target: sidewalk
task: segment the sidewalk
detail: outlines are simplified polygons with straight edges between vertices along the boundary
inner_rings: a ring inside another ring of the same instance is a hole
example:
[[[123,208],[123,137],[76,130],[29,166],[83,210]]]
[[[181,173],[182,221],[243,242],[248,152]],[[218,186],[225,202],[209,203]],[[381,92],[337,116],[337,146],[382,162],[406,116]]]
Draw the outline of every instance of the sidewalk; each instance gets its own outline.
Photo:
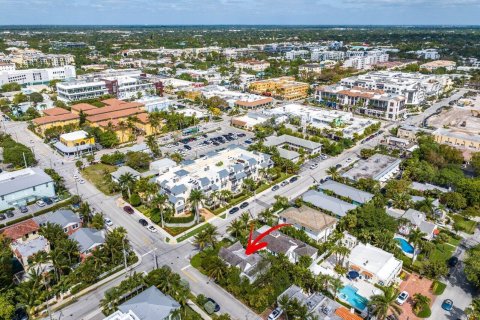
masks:
[[[187,305],[191,308],[203,318],[201,319],[207,320],[211,320],[212,318],[199,307],[192,301],[190,299],[188,300],[187,301]]]

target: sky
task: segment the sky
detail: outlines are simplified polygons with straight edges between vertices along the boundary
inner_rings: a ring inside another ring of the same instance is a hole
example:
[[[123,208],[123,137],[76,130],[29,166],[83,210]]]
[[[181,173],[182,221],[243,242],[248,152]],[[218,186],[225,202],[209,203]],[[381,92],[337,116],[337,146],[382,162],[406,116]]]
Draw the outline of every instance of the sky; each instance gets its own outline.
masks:
[[[480,25],[480,0],[0,0],[0,25],[34,25],[38,24],[51,25],[189,25],[231,24],[322,25],[462,25]]]

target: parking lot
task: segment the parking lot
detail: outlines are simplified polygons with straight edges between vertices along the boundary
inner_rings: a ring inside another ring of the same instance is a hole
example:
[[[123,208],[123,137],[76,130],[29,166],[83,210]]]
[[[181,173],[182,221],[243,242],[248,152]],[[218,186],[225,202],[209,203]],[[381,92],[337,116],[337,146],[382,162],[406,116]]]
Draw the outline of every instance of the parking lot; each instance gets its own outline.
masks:
[[[208,133],[192,138],[183,138],[174,144],[170,143],[161,147],[162,152],[171,154],[176,153],[180,153],[186,159],[194,159],[212,151],[218,151],[223,149],[232,144],[238,144],[247,147],[252,143],[253,133],[230,127],[227,127],[215,132]]]
[[[54,200],[53,202],[48,204],[42,201],[43,202],[35,203],[25,206],[27,210],[28,211],[21,212],[20,208],[19,207],[15,207],[8,216],[4,213],[0,214],[0,224],[5,224],[11,221],[27,216],[33,216],[37,212],[44,209],[48,208],[54,205],[55,204]],[[13,216],[10,215],[13,214]],[[2,218],[5,217],[5,219]]]

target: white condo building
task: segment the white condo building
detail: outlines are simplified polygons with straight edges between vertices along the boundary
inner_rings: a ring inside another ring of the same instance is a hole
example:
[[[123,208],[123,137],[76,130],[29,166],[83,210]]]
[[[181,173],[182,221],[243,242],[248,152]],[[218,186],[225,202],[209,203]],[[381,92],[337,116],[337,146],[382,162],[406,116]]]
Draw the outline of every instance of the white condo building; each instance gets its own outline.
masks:
[[[57,83],[56,85],[59,100],[67,102],[88,99],[96,98],[109,93],[105,81],[69,81],[67,82]]]
[[[230,145],[225,150],[207,153],[205,157],[199,158],[195,160],[186,160],[176,166],[171,167],[165,172],[160,172],[160,176],[156,180],[160,187],[162,193],[166,194],[170,202],[173,206],[176,214],[180,214],[189,209],[187,205],[191,190],[196,189],[201,190],[207,197],[214,191],[224,190],[225,189],[236,193],[241,191],[244,179],[249,178],[256,180],[260,177],[261,173],[260,169],[265,169],[273,165],[269,155],[257,152],[251,152],[240,146],[236,145]]]
[[[450,78],[446,75],[432,75],[416,73],[407,73],[396,71],[374,71],[366,74],[345,78],[341,80],[339,84],[348,88],[358,87],[373,90],[379,89],[385,92],[404,96],[407,99],[405,103],[414,105],[422,103],[427,97],[440,94],[445,90],[451,88],[452,82]]]
[[[74,79],[76,76],[76,71],[74,66],[69,65],[60,67],[48,68],[41,69],[9,70],[0,71],[0,85],[11,83],[15,82],[19,84],[31,85],[36,84],[45,84],[52,80],[59,80]]]

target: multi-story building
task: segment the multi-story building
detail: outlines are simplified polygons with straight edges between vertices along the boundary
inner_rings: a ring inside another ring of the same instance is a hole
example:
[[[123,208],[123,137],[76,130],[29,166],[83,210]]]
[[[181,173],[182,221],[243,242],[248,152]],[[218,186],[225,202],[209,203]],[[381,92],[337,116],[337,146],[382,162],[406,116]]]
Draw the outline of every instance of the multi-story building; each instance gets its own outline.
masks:
[[[265,80],[256,81],[251,83],[249,89],[253,92],[257,94],[270,95],[281,99],[288,100],[305,99],[308,95],[308,91],[309,87],[308,83],[301,82],[295,81],[294,77],[285,76],[285,77],[274,78]]]
[[[70,54],[45,54],[38,50],[32,49],[26,49],[22,50],[17,50],[12,52],[9,56],[12,62],[22,66],[30,66],[43,65],[47,66],[56,67],[75,64],[74,56]]]
[[[212,85],[208,85],[210,86],[201,87],[191,91],[186,92],[186,96],[190,96],[189,98],[194,101],[195,97],[195,92],[199,92],[204,97],[208,99],[214,97],[218,97],[226,101],[229,107],[238,107],[246,109],[262,108],[271,106],[273,100],[271,97],[267,97],[254,94],[246,93],[230,90],[222,86]]]
[[[439,128],[433,132],[434,139],[437,143],[449,145],[456,148],[465,150],[480,151],[480,137],[478,133],[467,130],[463,130],[459,128],[451,128],[447,129],[443,128]]]
[[[417,73],[407,73],[395,71],[375,71],[366,74],[344,78],[340,82],[341,85],[349,88],[359,87],[372,90],[380,89],[387,93],[391,93],[404,96],[406,99],[405,104],[421,104],[427,97],[437,95],[451,88],[452,82],[448,76],[442,75],[428,75]]]
[[[11,83],[15,82],[19,84],[31,85],[36,84],[46,84],[52,80],[61,80],[72,79],[76,77],[76,72],[75,67],[69,65],[60,67],[40,69],[10,70],[1,71],[1,64],[0,67],[0,85]]]
[[[387,62],[389,58],[389,55],[380,50],[376,50],[372,51],[357,51],[347,52],[347,56],[350,52],[349,59],[345,60],[342,67],[349,68],[353,68],[358,70],[369,69],[377,64]]]
[[[285,58],[288,60],[294,60],[299,58],[303,59],[307,58],[310,54],[310,51],[308,50],[292,50],[287,52],[286,51]]]
[[[118,99],[129,99],[133,97],[137,97],[139,93],[142,95],[146,95],[150,92],[155,90],[154,84],[143,80],[138,77],[124,76],[117,76],[115,77],[106,77],[101,79],[101,81],[104,81],[108,90],[109,94],[115,95]]]
[[[245,61],[234,62],[234,67],[240,70],[247,69],[247,70],[251,70],[259,72],[263,71],[268,68],[271,64],[267,61],[249,60]]]
[[[406,100],[404,96],[391,93],[387,93],[383,90],[377,89],[372,90],[359,87],[348,88],[340,85],[317,87],[315,94],[315,99],[319,102],[323,102],[327,105],[336,108],[340,108],[347,107],[361,114],[391,120],[403,119],[406,113],[406,108],[405,104]]]
[[[300,74],[305,76],[312,75],[316,75],[321,74],[321,73],[323,69],[323,65],[321,64],[315,63],[317,64],[306,64],[299,66],[299,72]]]
[[[345,59],[345,52],[341,51],[332,51],[316,50],[312,50],[311,53],[310,59],[313,61],[325,61],[327,60],[340,61]]]
[[[98,81],[71,81],[59,83],[56,84],[58,96],[58,99],[64,101],[68,102],[89,99],[97,98],[108,94],[109,92],[105,82],[100,80]]]
[[[167,111],[172,107],[174,107],[174,101],[166,97],[152,96],[146,96],[139,99],[135,100],[137,102],[143,104],[146,111],[150,113],[150,112],[159,111]]]
[[[16,66],[15,63],[7,62],[1,62],[0,60],[0,72],[7,71],[12,71],[16,70]]]
[[[230,145],[225,150],[207,153],[205,157],[190,161],[185,161],[176,166],[169,168],[167,172],[161,173],[156,180],[160,187],[162,193],[168,196],[169,201],[172,205],[176,214],[180,214],[189,209],[187,205],[191,190],[197,189],[203,191],[204,195],[210,196],[213,191],[228,190],[237,193],[241,191],[244,179],[249,178],[256,180],[260,179],[262,173],[261,169],[270,168],[273,164],[269,155],[261,153],[248,151],[244,148],[237,145]]]
[[[90,136],[84,130],[76,131],[60,135],[60,140],[53,145],[61,154],[68,156],[74,155],[79,156],[84,153],[91,152],[95,145],[95,141],[94,137]]]
[[[418,58],[422,58],[428,60],[435,60],[440,59],[440,55],[437,50],[438,49],[423,49],[425,50],[420,50],[412,52],[412,53],[416,54]]]

